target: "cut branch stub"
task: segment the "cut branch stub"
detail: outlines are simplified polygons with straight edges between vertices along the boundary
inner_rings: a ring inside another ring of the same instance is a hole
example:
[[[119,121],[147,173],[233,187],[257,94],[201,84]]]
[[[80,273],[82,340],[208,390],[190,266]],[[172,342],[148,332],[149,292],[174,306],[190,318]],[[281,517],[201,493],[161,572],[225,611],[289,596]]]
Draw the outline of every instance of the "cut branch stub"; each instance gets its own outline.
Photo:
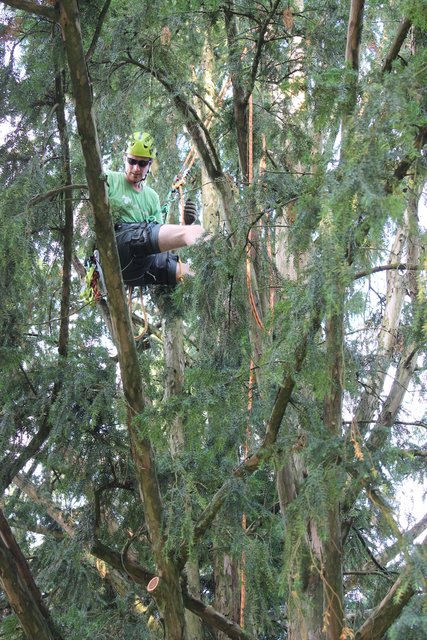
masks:
[[[158,576],[154,576],[149,582],[147,586],[147,590],[149,593],[153,593],[156,589],[158,587],[160,580]]]

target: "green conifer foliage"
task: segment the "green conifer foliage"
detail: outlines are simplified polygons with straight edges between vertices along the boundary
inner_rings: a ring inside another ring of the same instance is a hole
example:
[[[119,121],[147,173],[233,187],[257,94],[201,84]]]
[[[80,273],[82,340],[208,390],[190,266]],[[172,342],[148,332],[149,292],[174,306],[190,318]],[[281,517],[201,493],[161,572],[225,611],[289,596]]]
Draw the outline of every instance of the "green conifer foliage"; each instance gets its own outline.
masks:
[[[286,2],[190,1],[143,3],[116,0],[77,3],[88,81],[80,82],[93,103],[103,167],[121,171],[125,139],[131,130],[150,130],[160,153],[148,180],[177,221],[179,198],[170,188],[192,147],[197,159],[183,187],[207,227],[206,180],[214,189],[219,203],[211,240],[181,252],[196,274],[175,288],[144,291],[143,308],[132,309],[135,333],[145,312],[150,326],[136,350],[135,387],[141,386],[139,410],[130,420],[128,384],[122,368],[123,332],[114,346],[110,330],[125,320],[114,316],[113,290],[101,304],[89,305],[81,297],[83,263],[96,227],[96,200],[86,175],[88,151],[77,127],[73,64],[59,12],[76,4],[10,0],[1,9],[0,123],[3,127],[0,148],[0,456],[1,506],[59,634],[70,640],[161,638],[188,640],[192,628],[203,638],[317,640],[425,638],[425,515],[419,510],[425,473],[425,265],[426,23],[421,1]],[[24,639],[22,612],[14,610],[0,567],[0,638]],[[172,628],[171,612],[194,613],[203,623],[197,628],[182,614],[182,628]],[[360,38],[349,32],[349,10],[359,10]],[[67,240],[72,232],[72,275],[67,280]],[[146,590],[153,576],[161,577],[157,590]],[[159,504],[153,498],[151,481],[158,484]],[[208,79],[218,96],[212,100]]]

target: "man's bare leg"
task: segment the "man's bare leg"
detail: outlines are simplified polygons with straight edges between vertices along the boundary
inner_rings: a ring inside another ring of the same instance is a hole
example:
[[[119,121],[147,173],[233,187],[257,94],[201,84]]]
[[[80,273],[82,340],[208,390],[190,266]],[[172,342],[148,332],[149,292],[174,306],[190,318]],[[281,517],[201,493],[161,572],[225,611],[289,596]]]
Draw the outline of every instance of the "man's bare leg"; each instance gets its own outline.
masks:
[[[171,251],[184,247],[193,245],[199,241],[204,233],[204,228],[200,225],[194,225],[188,226],[169,224],[165,224],[160,227],[158,238],[158,243],[160,252]]]
[[[194,272],[191,267],[187,263],[177,262],[176,273],[176,281],[178,282],[182,281],[184,277],[190,276],[194,276]]]

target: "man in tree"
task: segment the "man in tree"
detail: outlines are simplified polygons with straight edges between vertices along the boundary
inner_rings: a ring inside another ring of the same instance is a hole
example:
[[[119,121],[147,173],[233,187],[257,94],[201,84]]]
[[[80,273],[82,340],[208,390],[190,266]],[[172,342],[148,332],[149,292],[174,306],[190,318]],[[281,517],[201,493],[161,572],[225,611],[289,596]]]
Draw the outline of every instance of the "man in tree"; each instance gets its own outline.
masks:
[[[204,232],[202,226],[193,224],[195,220],[195,204],[187,201],[184,213],[185,225],[163,224],[159,196],[152,188],[144,184],[156,154],[154,140],[148,132],[133,132],[126,148],[124,172],[106,171],[109,201],[115,227],[116,239],[124,283],[131,286],[140,286],[150,284],[174,285],[186,275],[192,275],[189,265],[180,261],[177,255],[170,252],[194,244],[199,241]]]

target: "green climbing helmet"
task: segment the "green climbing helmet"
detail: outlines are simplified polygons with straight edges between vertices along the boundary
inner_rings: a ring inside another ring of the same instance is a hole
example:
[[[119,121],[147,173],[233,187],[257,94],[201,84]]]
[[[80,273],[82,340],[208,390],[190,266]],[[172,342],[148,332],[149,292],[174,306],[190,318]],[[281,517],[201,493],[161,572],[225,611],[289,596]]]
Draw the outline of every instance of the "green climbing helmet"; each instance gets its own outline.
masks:
[[[126,153],[131,154],[136,156],[145,157],[153,159],[156,157],[155,143],[153,137],[147,132],[142,132],[138,131],[132,133],[128,142]]]

